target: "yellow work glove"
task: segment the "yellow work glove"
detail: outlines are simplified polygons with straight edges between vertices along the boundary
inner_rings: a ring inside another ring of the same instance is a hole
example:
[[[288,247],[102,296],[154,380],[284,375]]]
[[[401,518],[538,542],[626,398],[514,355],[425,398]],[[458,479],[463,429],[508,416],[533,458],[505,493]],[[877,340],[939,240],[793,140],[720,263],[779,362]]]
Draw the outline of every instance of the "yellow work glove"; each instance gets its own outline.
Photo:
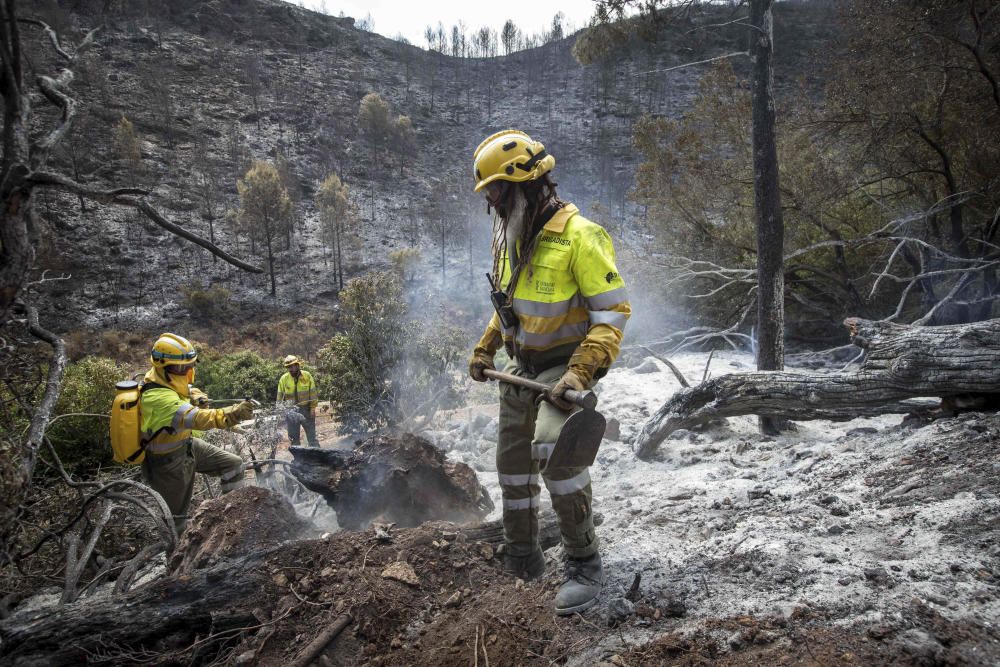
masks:
[[[199,389],[192,386],[189,393],[189,399],[192,404],[200,408],[205,408],[209,406],[210,400],[206,393]]]
[[[477,352],[471,358],[469,364],[469,373],[473,380],[479,382],[483,382],[488,379],[483,372],[486,370],[495,370],[493,357],[481,352]]]
[[[253,417],[254,405],[249,401],[243,401],[239,403],[225,408],[224,407],[223,411],[227,419],[228,425],[232,426]]]
[[[567,370],[549,393],[549,400],[552,405],[561,410],[571,411],[576,405],[562,398],[563,394],[569,389],[579,391],[583,391],[586,387],[584,382],[573,370]]]

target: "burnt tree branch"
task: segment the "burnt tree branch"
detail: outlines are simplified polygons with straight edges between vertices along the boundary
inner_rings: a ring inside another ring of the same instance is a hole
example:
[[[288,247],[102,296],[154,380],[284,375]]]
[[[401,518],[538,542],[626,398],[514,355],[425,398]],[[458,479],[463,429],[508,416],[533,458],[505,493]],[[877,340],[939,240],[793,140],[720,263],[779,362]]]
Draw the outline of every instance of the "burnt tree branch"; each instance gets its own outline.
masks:
[[[68,359],[64,341],[55,334],[40,326],[37,309],[30,306],[23,306],[27,317],[28,330],[32,335],[49,344],[53,350],[45,383],[45,389],[41,400],[33,412],[28,429],[20,446],[18,468],[18,477],[6,495],[0,499],[0,558],[5,559],[9,558],[8,543],[20,505],[31,484],[31,480],[45,432],[60,393],[62,380],[68,363]]]
[[[750,414],[790,420],[824,419],[842,421],[864,416],[909,412],[919,406],[907,400],[922,397],[951,397],[965,395],[1000,395],[1000,319],[961,325],[930,327],[907,326],[850,318],[844,322],[850,329],[853,343],[866,351],[866,357],[857,371],[852,373],[758,372],[728,374],[677,392],[643,425],[634,448],[640,458],[649,458],[669,435],[679,429],[705,424],[715,419]]]
[[[202,247],[230,264],[252,273],[262,273],[263,269],[236,258],[209,241],[168,220],[143,197],[148,194],[148,190],[138,188],[122,188],[107,190],[100,189],[79,183],[61,174],[49,172],[35,172],[27,178],[29,182],[39,187],[58,189],[95,201],[106,204],[131,207],[142,213],[151,221],[170,232]]]

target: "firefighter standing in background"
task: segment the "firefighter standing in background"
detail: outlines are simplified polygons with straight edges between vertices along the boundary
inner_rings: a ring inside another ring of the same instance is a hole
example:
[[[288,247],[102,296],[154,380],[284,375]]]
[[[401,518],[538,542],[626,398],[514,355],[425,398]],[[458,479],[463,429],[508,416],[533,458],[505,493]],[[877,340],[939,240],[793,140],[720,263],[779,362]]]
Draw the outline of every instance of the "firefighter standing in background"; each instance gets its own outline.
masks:
[[[484,193],[490,210],[495,209],[492,282],[496,311],[470,359],[470,374],[476,381],[485,381],[484,369],[493,369],[495,352],[503,345],[512,360],[506,372],[554,385],[549,403],[536,404],[535,392],[501,382],[497,467],[503,496],[504,564],[507,570],[527,580],[542,575],[546,564],[538,542],[539,475],[574,405],[560,398],[567,389],[583,390],[594,385],[608,370],[618,353],[624,327],[631,313],[625,285],[616,268],[614,248],[606,230],[583,217],[574,205],[560,201],[549,173],[556,162],[541,144],[520,131],[506,130],[484,140],[474,153],[475,191]],[[565,615],[585,610],[595,603],[605,579],[593,522],[591,481],[587,468],[562,468],[541,473],[558,517],[566,559],[566,578],[555,599],[556,614]]]
[[[287,355],[283,362],[288,371],[281,376],[278,384],[277,403],[289,402],[293,405],[285,415],[290,446],[300,446],[300,426],[304,427],[309,447],[320,447],[316,434],[316,410],[318,403],[318,394],[315,382],[311,374],[301,368],[303,362],[294,355]]]
[[[140,390],[141,440],[145,455],[142,466],[143,477],[152,488],[162,495],[173,515],[178,533],[182,532],[193,490],[195,472],[220,477],[221,492],[226,493],[242,485],[244,476],[241,458],[193,436],[192,431],[229,428],[253,416],[253,405],[247,401],[220,409],[210,409],[207,395],[190,385],[194,382],[197,352],[187,338],[164,332],[154,344],[150,356],[152,367],[146,374]]]

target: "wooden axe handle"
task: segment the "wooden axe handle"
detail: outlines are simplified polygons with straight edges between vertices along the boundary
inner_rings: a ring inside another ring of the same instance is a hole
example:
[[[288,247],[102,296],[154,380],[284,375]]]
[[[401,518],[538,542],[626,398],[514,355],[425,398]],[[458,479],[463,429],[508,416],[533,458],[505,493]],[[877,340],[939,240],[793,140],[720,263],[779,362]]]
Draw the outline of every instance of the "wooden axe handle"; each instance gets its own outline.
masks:
[[[486,369],[483,373],[486,377],[529,389],[544,394],[549,394],[553,387],[543,383],[498,371]],[[597,396],[593,391],[589,390],[580,391],[569,389],[561,396],[566,400],[583,408],[593,410],[597,403]]]

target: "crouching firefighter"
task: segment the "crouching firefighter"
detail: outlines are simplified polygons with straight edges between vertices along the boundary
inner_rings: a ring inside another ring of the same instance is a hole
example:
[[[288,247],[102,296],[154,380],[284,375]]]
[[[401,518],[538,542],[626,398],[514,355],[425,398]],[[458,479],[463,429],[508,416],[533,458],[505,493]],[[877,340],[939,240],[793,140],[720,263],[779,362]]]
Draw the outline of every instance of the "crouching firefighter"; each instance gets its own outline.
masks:
[[[222,492],[226,493],[242,485],[244,477],[241,458],[193,436],[192,431],[229,428],[253,416],[253,404],[247,400],[221,409],[210,409],[208,396],[192,386],[198,354],[188,339],[166,332],[155,341],[150,356],[152,367],[145,375],[140,390],[141,442],[145,456],[142,463],[143,478],[152,488],[162,495],[173,515],[178,534],[183,531],[194,485],[195,472],[219,477]]]
[[[494,210],[493,268],[489,278],[495,312],[470,361],[470,375],[477,381],[485,381],[484,370],[494,368],[494,356],[502,343],[511,359],[507,372],[554,386],[548,402],[538,404],[534,392],[501,382],[497,463],[503,499],[504,567],[525,580],[543,575],[545,562],[538,540],[539,476],[546,486],[559,522],[566,560],[566,578],[555,599],[556,614],[567,615],[585,610],[595,603],[605,580],[591,508],[592,490],[588,468],[546,469],[547,458],[574,406],[562,397],[566,389],[583,390],[605,375],[618,354],[624,327],[631,313],[625,285],[617,270],[611,238],[602,227],[581,216],[576,207],[559,199],[549,173],[556,162],[541,144],[520,131],[510,130],[489,136],[474,153],[475,191],[485,193],[488,211]]]

